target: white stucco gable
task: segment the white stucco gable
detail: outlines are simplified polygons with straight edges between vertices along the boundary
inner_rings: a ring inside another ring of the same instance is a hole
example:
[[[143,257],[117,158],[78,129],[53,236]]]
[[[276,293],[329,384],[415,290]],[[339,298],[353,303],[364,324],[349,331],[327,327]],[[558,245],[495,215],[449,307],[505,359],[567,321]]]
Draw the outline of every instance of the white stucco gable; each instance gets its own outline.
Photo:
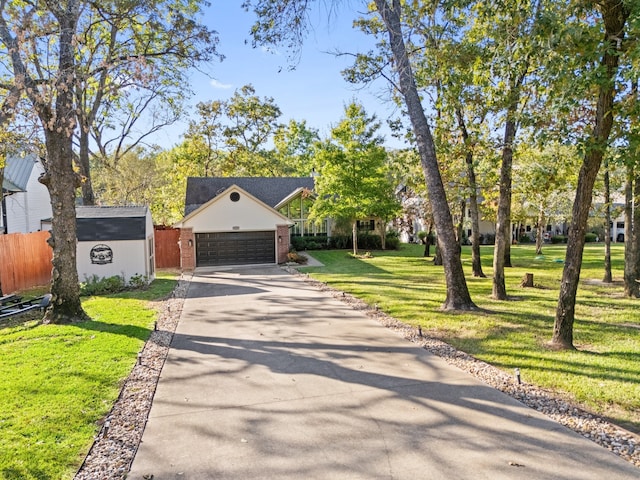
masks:
[[[293,225],[292,221],[236,185],[232,185],[221,193],[189,214],[180,222],[174,225],[179,228],[192,228],[194,233],[205,232],[253,231],[276,230],[277,225]]]

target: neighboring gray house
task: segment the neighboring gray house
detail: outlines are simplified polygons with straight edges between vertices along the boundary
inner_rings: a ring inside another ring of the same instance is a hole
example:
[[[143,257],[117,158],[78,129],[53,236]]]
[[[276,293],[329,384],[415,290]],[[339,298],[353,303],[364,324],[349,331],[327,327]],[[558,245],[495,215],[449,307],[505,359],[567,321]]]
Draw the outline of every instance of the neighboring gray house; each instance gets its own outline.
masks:
[[[43,230],[50,230],[52,211],[48,189],[37,180],[44,172],[44,168],[39,158],[35,155],[22,156],[10,156],[6,160],[2,185],[2,200],[0,208],[0,234],[15,233],[26,233]]]

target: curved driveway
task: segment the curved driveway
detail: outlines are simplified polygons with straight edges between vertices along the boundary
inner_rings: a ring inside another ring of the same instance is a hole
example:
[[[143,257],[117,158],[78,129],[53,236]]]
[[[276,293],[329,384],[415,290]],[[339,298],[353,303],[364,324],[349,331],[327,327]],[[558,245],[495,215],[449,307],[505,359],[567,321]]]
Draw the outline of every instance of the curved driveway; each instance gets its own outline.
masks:
[[[413,344],[369,318],[275,266],[238,268],[194,274],[175,336],[159,382],[144,435],[128,479],[237,479],[437,479],[620,480],[640,479],[640,470],[546,417],[486,385]]]

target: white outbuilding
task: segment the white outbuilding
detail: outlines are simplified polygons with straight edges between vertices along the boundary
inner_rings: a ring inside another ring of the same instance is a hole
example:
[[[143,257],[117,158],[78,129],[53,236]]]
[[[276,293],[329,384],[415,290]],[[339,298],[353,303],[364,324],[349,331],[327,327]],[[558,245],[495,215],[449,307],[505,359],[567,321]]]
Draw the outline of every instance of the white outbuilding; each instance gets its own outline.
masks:
[[[76,210],[77,236],[77,266],[79,278],[81,282],[96,276],[101,279],[120,275],[128,283],[134,277],[143,277],[150,283],[155,277],[154,230],[150,210],[146,207],[78,206]]]

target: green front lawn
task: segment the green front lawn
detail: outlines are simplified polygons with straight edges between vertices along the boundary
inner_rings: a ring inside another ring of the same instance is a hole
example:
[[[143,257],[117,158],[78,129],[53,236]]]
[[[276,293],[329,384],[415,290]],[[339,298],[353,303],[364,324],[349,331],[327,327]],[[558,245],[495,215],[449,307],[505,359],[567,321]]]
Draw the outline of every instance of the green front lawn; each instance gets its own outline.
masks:
[[[433,266],[431,258],[423,258],[424,246],[403,244],[400,251],[373,251],[373,258],[352,258],[347,251],[315,251],[310,253],[326,266],[305,269],[312,277],[361,298],[371,305],[376,304],[386,313],[407,324],[421,327],[423,331],[485,361],[512,373],[514,368],[520,368],[523,381],[564,393],[580,404],[636,431],[640,431],[640,300],[624,298],[622,282],[623,245],[612,245],[614,285],[602,285],[604,248],[602,244],[586,244],[574,328],[574,341],[578,351],[552,351],[546,347],[551,338],[565,251],[564,245],[544,245],[542,257],[536,257],[533,245],[514,245],[511,251],[513,268],[506,268],[507,291],[512,298],[509,302],[491,300],[493,247],[482,247],[484,279],[471,277],[470,247],[463,248],[463,261],[472,298],[482,311],[470,313],[448,313],[438,310],[446,297],[442,267]],[[536,288],[521,288],[520,284],[525,273],[533,273]]]
[[[110,296],[83,299],[83,307],[94,320],[72,325],[40,325],[37,320],[7,321],[0,324],[0,479],[40,480],[72,478],[87,452],[99,427],[98,423],[110,410],[120,391],[121,383],[129,374],[144,343],[150,334],[157,314],[151,301],[165,298],[175,287],[175,275],[161,273],[148,290],[122,293]]]

